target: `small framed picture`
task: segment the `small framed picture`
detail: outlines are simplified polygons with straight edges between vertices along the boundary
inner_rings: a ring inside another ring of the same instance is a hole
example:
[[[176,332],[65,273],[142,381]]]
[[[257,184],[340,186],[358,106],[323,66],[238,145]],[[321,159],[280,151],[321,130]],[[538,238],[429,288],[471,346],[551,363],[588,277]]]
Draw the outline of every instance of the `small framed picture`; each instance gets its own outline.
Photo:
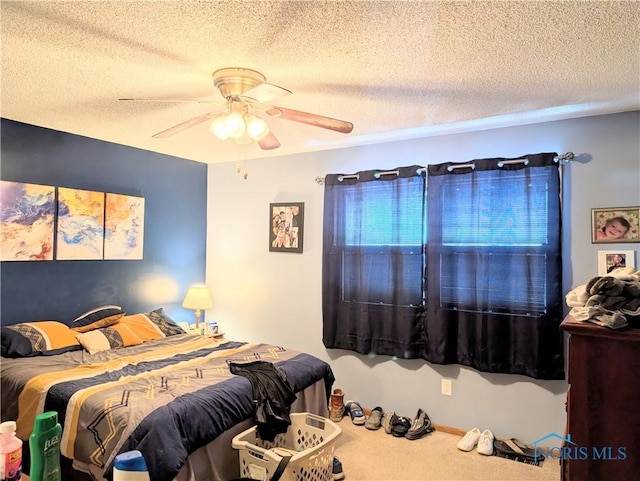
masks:
[[[620,207],[618,208],[592,208],[592,243],[640,243],[640,207]]]
[[[617,268],[624,267],[632,267],[635,271],[635,262],[634,257],[635,251],[631,250],[613,250],[609,251],[598,251],[598,276],[605,276]]]
[[[289,203],[271,203],[269,219],[270,239],[269,251],[276,252],[303,253],[304,223],[304,203],[298,202],[291,202]]]

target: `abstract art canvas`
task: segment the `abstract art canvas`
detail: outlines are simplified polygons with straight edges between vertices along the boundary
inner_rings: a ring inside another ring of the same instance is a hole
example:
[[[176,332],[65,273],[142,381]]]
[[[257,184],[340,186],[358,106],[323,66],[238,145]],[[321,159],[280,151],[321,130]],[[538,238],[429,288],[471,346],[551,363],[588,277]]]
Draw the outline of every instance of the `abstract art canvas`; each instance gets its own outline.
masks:
[[[104,192],[97,192],[66,188],[58,188],[58,218],[56,260],[98,260],[103,258],[104,224]]]
[[[112,260],[118,259],[137,260],[143,259],[144,221],[144,198],[118,194],[106,193],[105,222],[105,235],[104,258]]]
[[[55,187],[51,186],[5,181],[0,181],[0,261],[40,261],[53,260],[54,221],[55,207]]]

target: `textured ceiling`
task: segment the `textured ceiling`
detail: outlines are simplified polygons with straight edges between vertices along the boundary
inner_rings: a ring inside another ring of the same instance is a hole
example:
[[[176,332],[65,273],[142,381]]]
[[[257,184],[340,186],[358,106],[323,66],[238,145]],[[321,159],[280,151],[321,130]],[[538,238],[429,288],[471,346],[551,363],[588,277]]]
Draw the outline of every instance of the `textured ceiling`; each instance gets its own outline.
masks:
[[[240,160],[564,118],[640,109],[640,3],[633,1],[274,1],[188,1],[137,1],[1,2],[2,78],[1,114],[4,118],[207,163]],[[352,134],[343,134],[281,119],[267,120],[282,147],[264,152],[256,144],[242,145],[216,139],[203,123],[165,139],[154,139],[152,135],[181,122],[216,109],[215,104],[192,102],[124,102],[121,97],[197,100],[221,100],[211,81],[212,71],[227,67],[251,68],[262,72],[270,83],[292,90],[293,94],[277,100],[277,105],[350,121],[355,125]]]

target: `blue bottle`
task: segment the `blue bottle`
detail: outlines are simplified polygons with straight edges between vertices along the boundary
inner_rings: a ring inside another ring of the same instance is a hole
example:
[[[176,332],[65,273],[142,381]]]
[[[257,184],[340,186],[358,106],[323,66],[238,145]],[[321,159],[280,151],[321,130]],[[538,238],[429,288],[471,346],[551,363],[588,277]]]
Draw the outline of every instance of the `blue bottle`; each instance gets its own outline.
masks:
[[[150,479],[146,463],[141,452],[137,450],[133,450],[117,455],[115,461],[113,475],[113,481],[150,481]]]

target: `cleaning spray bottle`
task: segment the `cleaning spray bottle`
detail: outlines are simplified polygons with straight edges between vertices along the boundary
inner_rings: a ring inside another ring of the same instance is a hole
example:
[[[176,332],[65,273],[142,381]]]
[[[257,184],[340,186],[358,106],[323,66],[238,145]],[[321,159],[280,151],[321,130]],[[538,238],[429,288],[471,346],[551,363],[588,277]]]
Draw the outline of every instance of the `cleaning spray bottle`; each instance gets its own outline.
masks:
[[[49,411],[36,416],[33,431],[29,439],[29,446],[31,462],[29,477],[30,481],[61,481],[60,456],[60,446],[62,429],[58,421],[58,416],[56,411]]]
[[[120,454],[115,457],[115,461],[113,473],[113,481],[150,481],[150,479],[146,463],[141,452],[137,450],[133,450]]]

